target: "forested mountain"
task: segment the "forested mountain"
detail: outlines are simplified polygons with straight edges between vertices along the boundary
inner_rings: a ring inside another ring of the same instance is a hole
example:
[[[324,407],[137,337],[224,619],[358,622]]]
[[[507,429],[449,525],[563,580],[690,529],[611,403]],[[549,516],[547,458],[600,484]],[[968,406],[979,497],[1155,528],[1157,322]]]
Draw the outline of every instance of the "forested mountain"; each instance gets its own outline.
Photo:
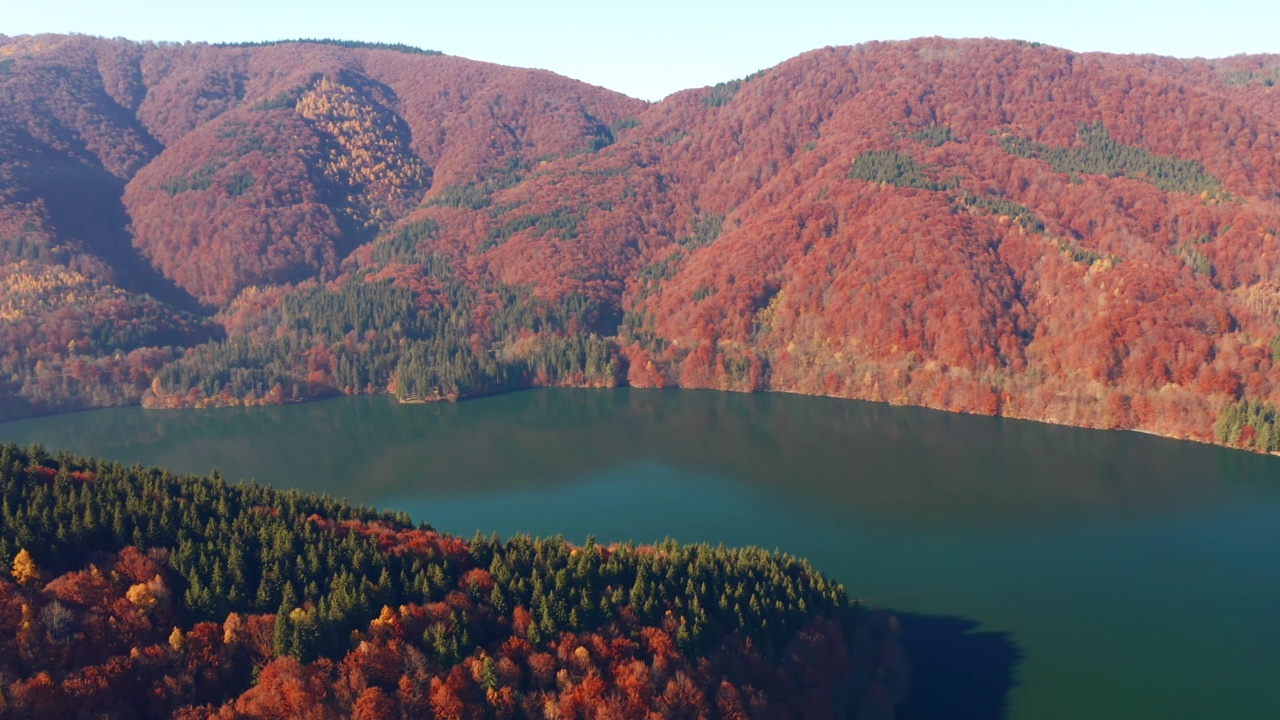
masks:
[[[0,557],[0,718],[336,719],[625,718],[889,718],[904,689],[905,667],[893,621],[850,606],[844,590],[800,560],[774,553],[664,543],[655,547],[572,545],[560,540],[476,538],[466,541],[412,525],[402,516],[375,513],[322,498],[114,464],[5,445],[0,447]]]
[[[1280,55],[1200,60],[1076,53],[1033,43],[929,39],[816,50],[754,75],[648,104],[544,72],[506,68],[403,48],[327,42],[282,42],[257,46],[155,45],[80,37],[0,38],[0,410],[6,417],[139,400],[152,407],[284,402],[344,392],[391,392],[412,401],[452,398],[533,385],[672,386],[826,394],[1106,428],[1131,428],[1264,450],[1280,450],[1280,94]]]

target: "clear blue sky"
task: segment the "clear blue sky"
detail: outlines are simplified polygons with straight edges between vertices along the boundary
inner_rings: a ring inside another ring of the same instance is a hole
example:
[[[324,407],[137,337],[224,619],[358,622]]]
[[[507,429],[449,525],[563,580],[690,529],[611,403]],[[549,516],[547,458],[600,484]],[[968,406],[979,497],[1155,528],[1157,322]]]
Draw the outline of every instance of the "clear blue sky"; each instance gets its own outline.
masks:
[[[183,0],[0,0],[0,33],[14,35],[63,31],[151,40],[227,41],[319,37],[407,43],[483,61],[546,69],[652,101],[678,90],[740,77],[816,47],[922,36],[1015,38],[1045,42],[1079,51],[1140,52],[1192,57],[1280,51],[1280,0],[1154,1],[1094,0],[1039,2],[1004,0],[844,0],[775,0],[769,3],[662,0],[619,2],[577,0],[403,1],[387,0],[241,0],[190,2]]]

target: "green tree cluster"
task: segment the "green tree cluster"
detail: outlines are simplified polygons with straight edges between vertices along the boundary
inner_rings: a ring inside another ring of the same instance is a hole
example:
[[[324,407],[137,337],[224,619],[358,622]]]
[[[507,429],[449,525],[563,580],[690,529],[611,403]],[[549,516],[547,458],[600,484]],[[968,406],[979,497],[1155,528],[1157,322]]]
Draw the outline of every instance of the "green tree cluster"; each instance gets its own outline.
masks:
[[[760,70],[743,78],[719,83],[712,87],[702,101],[705,106],[711,108],[722,107],[728,104],[738,93],[745,84],[764,76],[767,70]]]
[[[1197,276],[1211,278],[1216,275],[1216,269],[1211,260],[1192,243],[1184,243],[1175,248],[1176,253],[1193,272]]]
[[[1029,233],[1036,234],[1044,234],[1046,229],[1042,220],[1037,216],[1035,212],[1024,206],[1002,197],[987,195],[978,195],[973,193],[965,192],[958,197],[959,206],[966,208],[974,208],[1009,218]]]
[[[742,84],[742,80],[732,80],[714,85],[705,97],[703,102],[706,107],[722,107],[728,104],[736,95],[740,91]]]
[[[1220,414],[1215,426],[1215,433],[1219,441],[1225,444],[1265,452],[1280,452],[1280,417],[1275,406],[1269,402],[1253,400],[1246,398],[1227,406]]]
[[[927,167],[908,155],[887,149],[864,152],[855,158],[848,177],[874,183],[884,183],[898,187],[942,191],[953,187],[952,183],[934,181],[930,178]]]
[[[215,164],[208,164],[198,169],[189,175],[170,179],[161,184],[161,189],[171,197],[193,190],[205,190],[212,186],[213,176],[221,168]]]
[[[1142,147],[1124,144],[1112,138],[1104,125],[1100,122],[1095,124],[1081,123],[1077,132],[1078,145],[1070,147],[1052,146],[1011,135],[1001,138],[1000,144],[1004,150],[1020,157],[1040,159],[1048,163],[1058,172],[1103,175],[1110,177],[1129,177],[1147,182],[1167,192],[1203,193],[1219,193],[1224,189],[1221,181],[1209,174],[1198,161],[1182,159],[1172,155],[1158,155]]]
[[[579,224],[585,219],[586,214],[583,208],[574,209],[563,207],[544,213],[534,213],[513,218],[489,231],[485,241],[477,247],[477,252],[482,252],[500,245],[512,236],[527,229],[534,228],[539,236],[555,233],[561,240],[568,240],[577,237]]]
[[[911,138],[929,147],[939,147],[944,144],[953,140],[952,133],[950,127],[944,125],[932,124],[928,126],[916,131],[911,134]]]
[[[274,641],[277,651],[303,659],[343,656],[352,630],[360,629],[385,606],[439,603],[458,591],[470,596],[469,604],[452,601],[451,621],[432,626],[421,639],[425,653],[446,665],[510,634],[513,609],[524,606],[534,619],[526,633],[534,645],[545,645],[563,631],[587,631],[620,620],[623,612],[644,626],[674,622],[683,651],[696,655],[729,634],[746,636],[767,652],[777,652],[815,617],[849,618],[853,612],[844,590],[801,560],[775,552],[664,542],[655,547],[599,547],[591,538],[580,548],[558,539],[476,537],[467,543],[431,533],[428,525],[413,526],[407,516],[354,507],[327,497],[280,491],[252,484],[229,485],[219,477],[180,476],[161,469],[134,467],[8,444],[0,446],[0,557],[11,558],[22,548],[29,548],[38,567],[55,574],[84,567],[94,556],[132,546],[167,551],[175,604],[185,625],[224,619],[229,612],[276,614]],[[375,523],[382,536],[438,538],[413,552],[388,552],[377,534],[359,532]],[[482,570],[486,582],[475,581],[475,571]]]
[[[340,284],[295,291],[259,319],[259,325],[280,329],[273,336],[239,335],[201,347],[159,372],[159,387],[164,395],[195,392],[206,398],[218,397],[295,400],[329,392],[381,391],[389,387],[404,401],[436,400],[491,393],[529,385],[534,379],[551,384],[616,385],[622,371],[614,345],[602,335],[621,320],[611,308],[575,292],[550,301],[536,297],[529,289],[492,281],[473,288],[457,277],[448,258],[427,249],[439,229],[430,221],[403,226],[373,248],[375,262],[415,264],[439,283],[443,297],[423,308],[412,291],[387,281],[369,282],[367,270],[358,272]],[[319,348],[333,353],[326,388],[313,387],[311,356]],[[523,337],[537,336],[518,352],[506,350]]]
[[[710,245],[721,235],[725,219],[723,215],[716,215],[698,214],[691,222],[691,232],[687,235],[676,237],[674,242],[682,248],[693,250]]]

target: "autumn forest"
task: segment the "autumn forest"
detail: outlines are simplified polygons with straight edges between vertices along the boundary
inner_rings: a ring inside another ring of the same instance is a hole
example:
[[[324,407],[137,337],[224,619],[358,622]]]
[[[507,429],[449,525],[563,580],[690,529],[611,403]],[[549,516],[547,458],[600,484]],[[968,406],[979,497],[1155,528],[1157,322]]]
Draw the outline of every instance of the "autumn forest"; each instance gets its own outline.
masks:
[[[1130,428],[1266,451],[1280,449],[1280,131],[1279,58],[1253,55],[1213,61],[1075,53],[1034,43],[929,39],[816,50],[745,78],[647,103],[545,72],[502,67],[407,47],[321,41],[225,46],[133,43],[80,36],[0,37],[0,412],[4,418],[131,403],[157,408],[282,403],[344,393],[392,392],[407,402],[452,399],[531,386],[687,387],[819,394],[1103,428]]]
[[[544,71],[494,65],[409,46],[321,39],[235,44],[142,43],[77,35],[0,36],[0,421],[125,404],[155,409],[275,405],[341,395],[390,394],[406,403],[450,401],[533,387],[693,388],[832,396],[1103,429],[1129,429],[1260,452],[1280,452],[1280,55],[1211,60],[1083,53],[1022,41],[925,39],[822,48],[744,77],[646,102]],[[692,545],[581,544],[523,536],[458,538],[396,514],[313,495],[0,444],[0,718],[557,718],[889,718],[906,694],[909,673],[893,617],[865,610],[808,562],[777,552]]]
[[[0,445],[0,553],[9,564],[0,575],[0,718],[359,719],[602,718],[890,717],[906,686],[906,666],[892,620],[857,609],[841,588],[797,558],[753,549],[731,550],[701,546],[572,545],[560,540],[449,537],[395,514],[381,514],[318,497],[104,462]]]

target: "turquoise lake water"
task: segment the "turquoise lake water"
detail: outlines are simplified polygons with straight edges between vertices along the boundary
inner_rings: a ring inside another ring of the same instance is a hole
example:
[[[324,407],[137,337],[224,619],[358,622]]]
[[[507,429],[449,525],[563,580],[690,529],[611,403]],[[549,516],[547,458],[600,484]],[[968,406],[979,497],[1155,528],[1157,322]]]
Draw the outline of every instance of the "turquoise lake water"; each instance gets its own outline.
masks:
[[[906,718],[1276,718],[1280,710],[1280,459],[1131,433],[1110,433],[824,398],[621,389],[529,391],[453,404],[400,405],[388,397],[354,397],[286,407],[189,411],[100,410],[0,425],[0,440],[41,443],[50,448],[227,477],[332,494],[359,503],[400,510],[450,533],[562,535],[571,540],[682,540],[777,548],[806,557],[868,605],[897,611],[916,674]]]

